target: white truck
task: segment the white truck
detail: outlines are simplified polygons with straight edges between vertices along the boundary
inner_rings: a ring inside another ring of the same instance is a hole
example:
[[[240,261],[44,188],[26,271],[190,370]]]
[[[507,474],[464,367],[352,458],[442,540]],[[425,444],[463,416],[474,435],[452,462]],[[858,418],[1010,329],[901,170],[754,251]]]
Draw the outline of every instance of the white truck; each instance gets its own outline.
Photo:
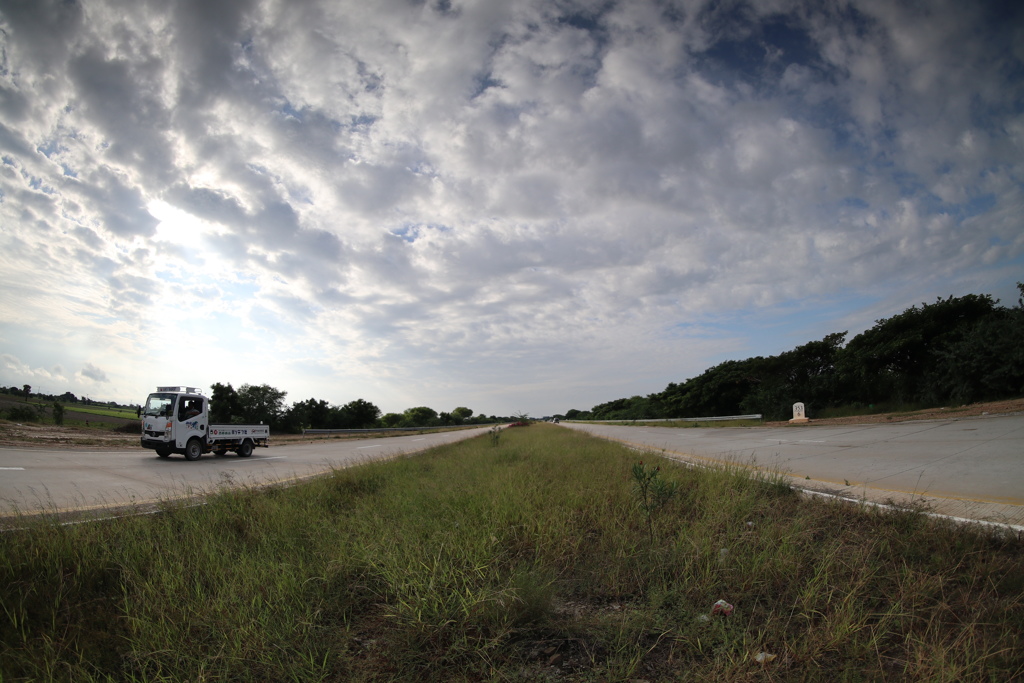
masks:
[[[269,425],[208,425],[209,399],[193,387],[165,386],[150,394],[141,412],[142,430],[141,443],[142,447],[155,450],[162,459],[168,457],[173,453],[181,453],[190,461],[198,460],[202,454],[212,452],[220,456],[231,450],[243,457],[249,457],[257,446],[265,447],[269,446]]]

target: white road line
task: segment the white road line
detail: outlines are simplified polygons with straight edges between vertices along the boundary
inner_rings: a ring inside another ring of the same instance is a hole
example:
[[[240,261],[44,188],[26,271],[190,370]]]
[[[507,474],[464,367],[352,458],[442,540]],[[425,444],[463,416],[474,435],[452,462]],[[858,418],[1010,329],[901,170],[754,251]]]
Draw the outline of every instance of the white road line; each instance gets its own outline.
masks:
[[[0,470],[7,470],[24,471],[25,467],[0,467]]]
[[[414,439],[411,441],[422,441],[427,440],[424,438],[420,438],[418,439]]]
[[[371,446],[367,446],[357,447],[357,449],[364,449],[371,448],[382,447],[379,445],[369,445]]]
[[[764,439],[764,441],[778,444],[785,443],[825,443],[827,440],[799,440],[777,439]]]

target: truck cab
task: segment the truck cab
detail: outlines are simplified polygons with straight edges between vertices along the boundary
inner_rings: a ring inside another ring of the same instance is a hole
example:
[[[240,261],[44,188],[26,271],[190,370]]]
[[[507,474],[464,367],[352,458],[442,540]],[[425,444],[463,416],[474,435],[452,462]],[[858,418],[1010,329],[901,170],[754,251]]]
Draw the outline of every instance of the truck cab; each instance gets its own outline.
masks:
[[[175,452],[183,453],[188,457],[187,449],[190,440],[197,438],[201,452],[206,450],[209,400],[200,394],[198,388],[173,386],[175,387],[158,387],[156,392],[149,395],[142,412],[142,432],[141,443],[142,447],[156,450],[161,457],[166,457]]]

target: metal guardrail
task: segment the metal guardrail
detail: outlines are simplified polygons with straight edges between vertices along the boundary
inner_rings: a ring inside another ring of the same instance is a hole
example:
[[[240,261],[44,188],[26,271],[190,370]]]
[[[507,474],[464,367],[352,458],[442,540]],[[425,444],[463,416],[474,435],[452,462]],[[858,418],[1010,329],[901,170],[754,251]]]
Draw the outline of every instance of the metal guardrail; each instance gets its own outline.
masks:
[[[574,422],[610,423],[621,422],[701,422],[718,421],[741,420],[758,420],[763,418],[762,414],[752,414],[748,415],[724,416],[692,418],[672,418],[650,419],[633,419],[625,418],[605,420],[570,420]]]

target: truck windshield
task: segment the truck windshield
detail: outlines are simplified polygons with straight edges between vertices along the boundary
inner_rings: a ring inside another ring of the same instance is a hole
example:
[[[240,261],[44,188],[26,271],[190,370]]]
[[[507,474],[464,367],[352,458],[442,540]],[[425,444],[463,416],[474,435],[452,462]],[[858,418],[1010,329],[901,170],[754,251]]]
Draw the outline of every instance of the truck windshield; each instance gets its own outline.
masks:
[[[143,415],[157,417],[170,417],[173,413],[173,408],[176,394],[155,393],[149,395],[145,407],[143,411]]]

